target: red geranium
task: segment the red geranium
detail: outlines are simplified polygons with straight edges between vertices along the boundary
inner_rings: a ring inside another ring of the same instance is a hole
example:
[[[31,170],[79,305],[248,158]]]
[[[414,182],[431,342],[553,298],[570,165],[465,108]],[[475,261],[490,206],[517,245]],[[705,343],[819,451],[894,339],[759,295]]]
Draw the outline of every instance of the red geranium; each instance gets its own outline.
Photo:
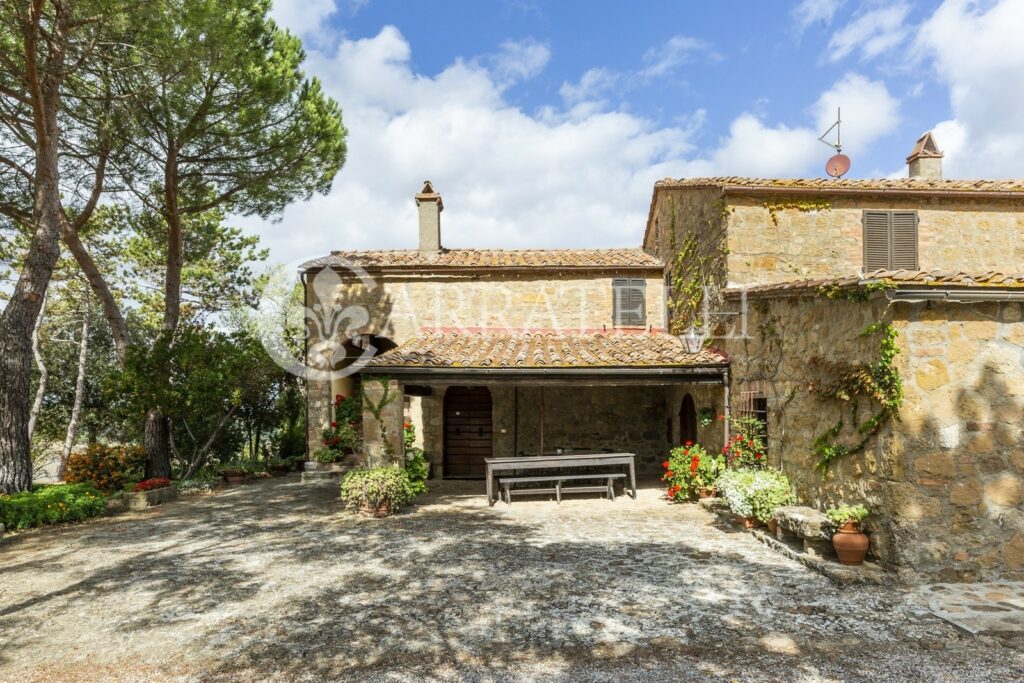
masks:
[[[169,478],[152,478],[138,482],[133,488],[133,492],[142,492],[169,486],[172,482]]]

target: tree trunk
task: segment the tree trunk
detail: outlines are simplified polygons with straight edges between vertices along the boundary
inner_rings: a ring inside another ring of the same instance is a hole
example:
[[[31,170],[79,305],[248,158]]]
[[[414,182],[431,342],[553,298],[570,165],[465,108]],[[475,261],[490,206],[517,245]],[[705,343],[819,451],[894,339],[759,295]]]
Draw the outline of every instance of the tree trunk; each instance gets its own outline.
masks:
[[[145,478],[171,478],[171,471],[169,437],[169,422],[159,409],[154,408],[147,411],[144,432],[144,443],[147,459],[145,470]]]
[[[68,460],[75,443],[82,405],[84,401],[85,382],[88,352],[88,345],[90,325],[90,307],[87,294],[81,332],[80,346],[74,399],[58,470],[57,480],[63,481],[66,473]]]
[[[45,297],[41,304],[32,335],[31,346],[34,359],[39,372],[39,379],[36,394],[30,412],[28,426],[30,444],[42,406],[46,391],[48,380],[48,372],[40,349],[39,332],[44,317],[45,303]]]

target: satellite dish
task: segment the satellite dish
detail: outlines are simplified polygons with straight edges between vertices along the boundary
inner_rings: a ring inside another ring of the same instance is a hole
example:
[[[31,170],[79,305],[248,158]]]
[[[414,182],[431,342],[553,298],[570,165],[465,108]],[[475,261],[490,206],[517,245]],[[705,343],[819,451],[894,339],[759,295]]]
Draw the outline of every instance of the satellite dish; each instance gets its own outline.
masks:
[[[841,111],[837,107],[837,119],[832,125],[819,139],[822,142],[835,150],[836,154],[827,160],[825,167],[827,175],[835,178],[839,178],[849,171],[851,164],[851,160],[846,155],[842,154],[841,135]],[[834,129],[836,132],[835,142],[830,142],[825,139]]]
[[[849,171],[851,164],[850,158],[843,154],[837,154],[828,159],[825,165],[827,175],[838,179]]]

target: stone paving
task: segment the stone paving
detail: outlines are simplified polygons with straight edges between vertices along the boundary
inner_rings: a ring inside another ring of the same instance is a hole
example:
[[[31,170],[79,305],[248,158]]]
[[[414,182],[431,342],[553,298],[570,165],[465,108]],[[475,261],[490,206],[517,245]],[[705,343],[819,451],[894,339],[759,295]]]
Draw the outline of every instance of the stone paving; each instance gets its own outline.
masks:
[[[972,634],[988,632],[993,633],[1003,632],[1024,636],[1024,584],[1004,582],[991,582],[968,584],[936,584],[922,587],[921,591],[933,613]]]
[[[0,680],[285,681],[356,680],[607,681],[663,679],[733,681],[1004,681],[1024,679],[1024,645],[1018,637],[971,635],[933,615],[919,590],[872,586],[843,589],[692,505],[667,505],[653,488],[641,490],[640,500],[572,499],[561,504],[526,499],[488,509],[478,483],[446,483],[405,513],[385,520],[363,520],[340,507],[334,486],[303,484],[293,478],[267,481],[96,522],[9,537],[0,542]]]

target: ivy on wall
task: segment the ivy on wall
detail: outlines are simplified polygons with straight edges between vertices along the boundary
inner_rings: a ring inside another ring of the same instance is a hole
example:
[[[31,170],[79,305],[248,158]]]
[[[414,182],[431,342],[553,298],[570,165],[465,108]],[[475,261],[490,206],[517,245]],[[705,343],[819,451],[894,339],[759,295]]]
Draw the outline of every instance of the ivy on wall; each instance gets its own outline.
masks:
[[[777,227],[779,224],[778,217],[779,211],[794,210],[806,213],[831,210],[832,204],[830,200],[821,198],[812,198],[814,199],[781,201],[766,201],[761,204],[767,210],[772,223]]]
[[[705,297],[718,297],[718,288],[713,285],[714,274],[713,269],[718,266],[718,261],[729,253],[728,247],[721,243],[711,250],[703,249],[695,231],[687,231],[680,245],[676,229],[677,213],[674,198],[669,198],[669,251],[672,255],[669,271],[670,296],[667,303],[670,315],[669,331],[673,334],[680,334],[691,325],[705,323],[700,318],[700,314],[706,303],[713,311],[721,303],[717,300],[705,302]],[[724,221],[732,211],[722,199],[715,203],[712,213],[705,220],[705,234],[712,234],[717,221]]]
[[[893,359],[901,352],[896,342],[898,333],[891,323],[878,322],[865,326],[860,335],[865,337],[879,335],[878,360],[864,364],[839,363],[813,359],[811,364],[833,379],[829,383],[811,385],[811,392],[828,399],[851,405],[852,422],[856,425],[857,437],[855,441],[843,443],[838,438],[844,426],[843,418],[816,438],[812,447],[818,459],[816,467],[824,473],[832,462],[847,455],[863,451],[870,439],[889,421],[898,417],[898,412],[903,403],[903,384]],[[865,398],[879,407],[865,419],[860,422],[860,401]]]
[[[396,455],[395,450],[389,439],[387,426],[381,418],[384,409],[397,398],[398,394],[392,394],[390,384],[391,378],[383,375],[365,376],[361,390],[364,406],[373,416],[379,428],[380,436],[384,453],[388,459],[393,461]],[[365,391],[367,382],[376,382],[382,386],[382,395],[376,403],[371,400]]]

